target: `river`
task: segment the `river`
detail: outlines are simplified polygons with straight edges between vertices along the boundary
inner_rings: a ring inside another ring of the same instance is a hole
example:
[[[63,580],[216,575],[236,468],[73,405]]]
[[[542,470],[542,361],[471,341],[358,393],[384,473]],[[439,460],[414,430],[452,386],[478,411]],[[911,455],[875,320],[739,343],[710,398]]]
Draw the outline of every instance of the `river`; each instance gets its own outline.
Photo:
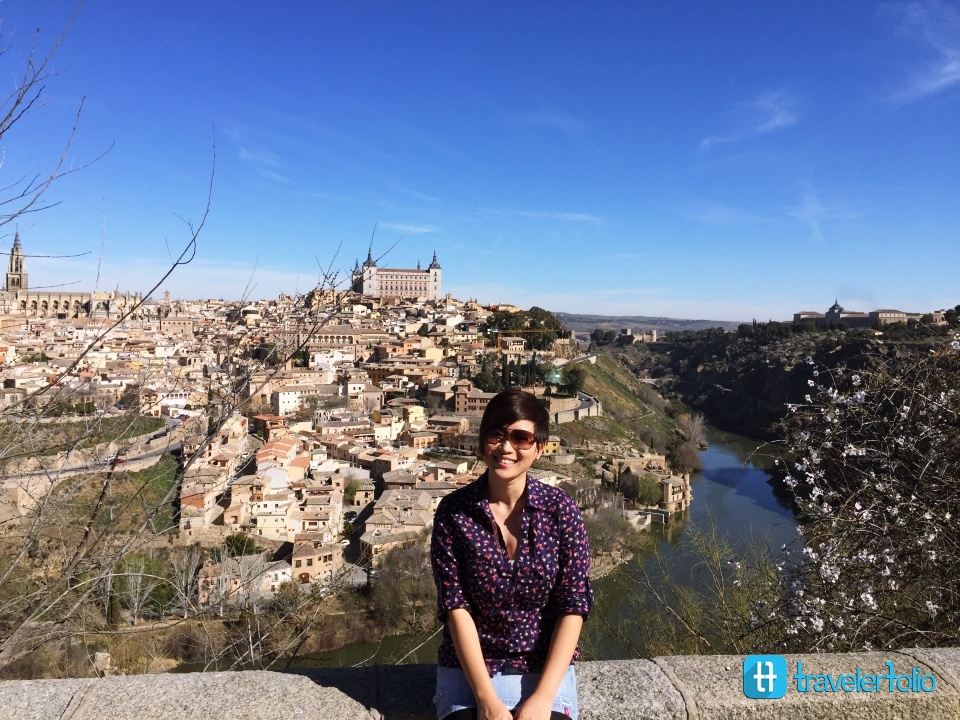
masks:
[[[776,496],[765,471],[771,464],[776,449],[759,442],[708,427],[708,449],[701,453],[703,469],[691,478],[693,501],[689,511],[666,526],[654,525],[652,531],[655,545],[670,566],[681,573],[689,572],[689,561],[682,552],[689,534],[693,529],[705,529],[712,523],[721,535],[726,536],[734,549],[742,549],[754,542],[764,542],[775,549],[796,540],[796,524],[787,503]],[[379,644],[351,644],[332,651],[306,656],[295,664],[304,667],[338,667],[370,664],[435,663],[440,637],[438,633],[432,636],[403,635],[386,638]],[[628,618],[632,613],[630,602],[632,580],[639,572],[641,563],[649,562],[652,552],[642,553],[607,577],[595,581],[594,586],[598,601],[595,611]],[[629,656],[629,651],[606,634],[604,630],[610,623],[588,622],[585,628],[583,645],[587,659],[607,660]]]

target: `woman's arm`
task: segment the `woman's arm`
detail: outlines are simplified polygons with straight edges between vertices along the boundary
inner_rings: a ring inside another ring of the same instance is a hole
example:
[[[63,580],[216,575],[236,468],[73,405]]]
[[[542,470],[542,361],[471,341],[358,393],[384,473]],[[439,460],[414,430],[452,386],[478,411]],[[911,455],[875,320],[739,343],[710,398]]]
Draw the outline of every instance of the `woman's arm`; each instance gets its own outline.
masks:
[[[536,690],[517,710],[514,720],[548,720],[556,694],[576,649],[583,624],[583,616],[574,614],[565,614],[560,617],[554,629],[545,665]]]
[[[461,667],[472,690],[478,706],[478,720],[513,720],[509,710],[496,694],[485,664],[475,622],[469,611],[464,608],[454,608],[447,613],[447,622]]]

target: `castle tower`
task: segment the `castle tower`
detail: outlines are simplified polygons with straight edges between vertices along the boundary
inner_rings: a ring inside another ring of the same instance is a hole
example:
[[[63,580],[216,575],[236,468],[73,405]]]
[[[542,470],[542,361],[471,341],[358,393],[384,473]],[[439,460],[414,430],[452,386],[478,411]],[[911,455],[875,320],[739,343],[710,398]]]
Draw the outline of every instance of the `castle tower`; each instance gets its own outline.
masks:
[[[439,300],[441,296],[441,268],[437,261],[436,252],[434,251],[432,261],[428,268],[430,275],[428,292],[427,297],[428,300]]]
[[[380,284],[377,276],[379,270],[372,256],[372,243],[368,252],[368,256],[362,267],[362,294],[375,297],[380,295]]]
[[[18,232],[16,232],[14,242],[10,254],[5,288],[7,292],[27,291],[28,287],[28,276],[25,269],[25,264],[23,252]]]

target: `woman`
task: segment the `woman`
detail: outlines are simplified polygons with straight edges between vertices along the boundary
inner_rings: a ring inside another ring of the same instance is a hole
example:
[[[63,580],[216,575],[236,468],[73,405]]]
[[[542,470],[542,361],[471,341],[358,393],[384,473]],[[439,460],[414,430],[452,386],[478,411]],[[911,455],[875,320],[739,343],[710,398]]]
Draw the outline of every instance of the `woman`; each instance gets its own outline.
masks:
[[[438,592],[438,616],[446,624],[438,659],[436,706],[439,719],[524,720],[577,717],[576,681],[573,662],[579,658],[578,640],[584,620],[592,607],[592,591],[589,580],[589,547],[580,512],[569,494],[541,483],[526,473],[541,455],[548,437],[548,413],[532,394],[513,389],[497,394],[488,404],[479,428],[478,453],[488,469],[477,481],[443,498],[436,512],[430,553]]]

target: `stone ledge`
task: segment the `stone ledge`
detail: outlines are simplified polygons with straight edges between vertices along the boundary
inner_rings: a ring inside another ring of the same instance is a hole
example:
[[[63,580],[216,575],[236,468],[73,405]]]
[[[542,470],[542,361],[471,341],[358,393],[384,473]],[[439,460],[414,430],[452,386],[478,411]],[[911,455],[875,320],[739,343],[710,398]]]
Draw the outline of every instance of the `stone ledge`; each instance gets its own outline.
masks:
[[[633,660],[580,663],[577,670],[582,720],[748,720],[774,717],[780,720],[819,718],[879,720],[960,718],[960,649],[942,648],[880,653],[799,655],[786,656],[790,675],[786,697],[776,700],[750,700],[742,692],[742,656],[683,656]],[[236,672],[123,676],[107,678],[0,682],[0,718],[92,720],[98,718],[180,720],[223,718],[279,720],[432,720],[435,668],[427,664],[304,671],[288,674],[273,672]],[[886,673],[889,660],[899,674],[908,674],[913,667],[937,679],[934,692],[798,692],[793,676],[800,661],[805,673],[853,674],[859,668],[866,673]]]

